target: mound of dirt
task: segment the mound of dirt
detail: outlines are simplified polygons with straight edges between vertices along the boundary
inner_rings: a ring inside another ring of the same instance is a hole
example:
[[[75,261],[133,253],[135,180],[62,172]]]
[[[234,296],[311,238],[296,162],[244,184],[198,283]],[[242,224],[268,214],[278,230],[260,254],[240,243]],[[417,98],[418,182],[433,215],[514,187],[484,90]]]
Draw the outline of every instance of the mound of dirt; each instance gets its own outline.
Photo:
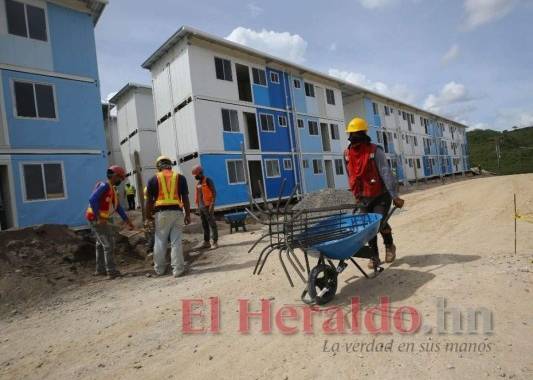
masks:
[[[337,205],[353,204],[355,203],[354,198],[351,192],[347,190],[333,189],[324,189],[319,191],[306,194],[303,198],[298,204],[294,206],[293,210],[301,210],[317,208],[339,206]]]
[[[0,315],[6,312],[17,313],[17,307],[27,303],[45,298],[70,285],[84,283],[91,277],[94,270],[95,250],[94,239],[89,232],[76,232],[63,225],[40,225],[26,228],[9,230],[0,232]],[[129,240],[125,237],[118,235],[117,239],[116,262],[121,263],[139,258],[140,247],[144,247],[144,238],[137,236]]]

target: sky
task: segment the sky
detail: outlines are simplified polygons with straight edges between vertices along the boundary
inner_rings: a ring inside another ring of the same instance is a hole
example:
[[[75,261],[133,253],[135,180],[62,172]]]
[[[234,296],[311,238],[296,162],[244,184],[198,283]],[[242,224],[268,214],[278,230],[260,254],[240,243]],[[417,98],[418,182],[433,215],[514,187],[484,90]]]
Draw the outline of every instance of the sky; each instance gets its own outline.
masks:
[[[110,0],[95,29],[102,99],[106,99],[128,82],[151,83],[150,73],[139,65],[184,24],[278,56],[409,103],[466,124],[472,129],[493,129],[500,130],[533,125],[533,4],[533,0],[296,0],[243,1],[231,0],[192,1],[170,0]]]

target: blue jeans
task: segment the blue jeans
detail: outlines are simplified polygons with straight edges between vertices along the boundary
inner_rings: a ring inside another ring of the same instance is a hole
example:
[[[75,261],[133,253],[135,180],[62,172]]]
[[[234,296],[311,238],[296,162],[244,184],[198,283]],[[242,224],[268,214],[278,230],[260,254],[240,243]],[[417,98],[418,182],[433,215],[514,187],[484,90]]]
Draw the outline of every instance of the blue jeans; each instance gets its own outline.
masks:
[[[154,261],[154,269],[157,275],[161,275],[165,274],[168,264],[166,259],[169,237],[171,248],[171,266],[174,275],[179,275],[185,270],[182,243],[182,229],[184,218],[182,211],[172,210],[160,211],[155,214],[155,241],[153,257]]]

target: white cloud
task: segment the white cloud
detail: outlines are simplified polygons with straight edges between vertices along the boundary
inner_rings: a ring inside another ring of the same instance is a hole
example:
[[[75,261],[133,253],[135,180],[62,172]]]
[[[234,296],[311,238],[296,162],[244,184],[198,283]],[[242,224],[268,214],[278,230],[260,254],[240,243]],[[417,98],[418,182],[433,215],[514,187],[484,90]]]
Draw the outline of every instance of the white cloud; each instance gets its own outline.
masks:
[[[247,8],[253,18],[255,18],[262,14],[264,10],[264,9],[259,6],[255,3],[249,3],[248,5],[247,3]]]
[[[237,27],[225,38],[229,40],[249,47],[254,48],[285,59],[298,63],[303,63],[305,60],[305,54],[308,44],[302,37],[297,34],[291,34],[288,32],[282,32],[268,31],[265,29],[258,31],[242,27]]]
[[[329,50],[333,52],[337,50],[337,44],[334,42],[330,44],[329,49]]]
[[[462,84],[453,81],[444,85],[439,94],[435,95],[431,94],[425,99],[424,104],[424,108],[430,111],[434,112],[438,112],[444,107],[459,103],[465,102],[471,100],[471,99],[465,86]]]
[[[477,122],[479,123],[474,123],[474,124],[469,126],[469,130],[486,129],[490,129],[490,128],[489,124],[482,122]]]
[[[510,129],[514,126],[519,128],[533,126],[533,111],[526,111],[519,109],[507,109],[505,110],[501,110],[498,115],[495,122],[496,127],[501,130],[506,129]]]
[[[466,16],[466,25],[467,29],[473,29],[479,26],[501,18],[511,11],[517,4],[519,0],[465,0],[464,5]]]
[[[443,64],[447,64],[453,61],[458,57],[460,53],[460,49],[458,45],[459,44],[453,44],[450,48],[444,55],[442,58],[442,62]]]
[[[329,75],[333,76],[375,92],[409,103],[413,103],[415,99],[415,94],[412,92],[405,86],[397,84],[391,86],[379,81],[374,82],[367,78],[364,74],[347,71],[343,71],[336,69],[329,69]]]
[[[364,7],[368,9],[373,9],[382,8],[387,6],[390,5],[396,1],[397,0],[359,0],[359,3]]]

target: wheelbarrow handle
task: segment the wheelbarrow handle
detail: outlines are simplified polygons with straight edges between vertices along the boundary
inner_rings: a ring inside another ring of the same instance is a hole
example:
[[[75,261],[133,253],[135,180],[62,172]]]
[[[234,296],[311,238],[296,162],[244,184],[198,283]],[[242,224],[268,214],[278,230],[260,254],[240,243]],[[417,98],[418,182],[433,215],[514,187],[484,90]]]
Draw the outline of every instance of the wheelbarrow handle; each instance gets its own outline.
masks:
[[[386,224],[394,212],[395,212],[397,208],[395,205],[386,216],[382,219],[381,224],[382,225]]]

